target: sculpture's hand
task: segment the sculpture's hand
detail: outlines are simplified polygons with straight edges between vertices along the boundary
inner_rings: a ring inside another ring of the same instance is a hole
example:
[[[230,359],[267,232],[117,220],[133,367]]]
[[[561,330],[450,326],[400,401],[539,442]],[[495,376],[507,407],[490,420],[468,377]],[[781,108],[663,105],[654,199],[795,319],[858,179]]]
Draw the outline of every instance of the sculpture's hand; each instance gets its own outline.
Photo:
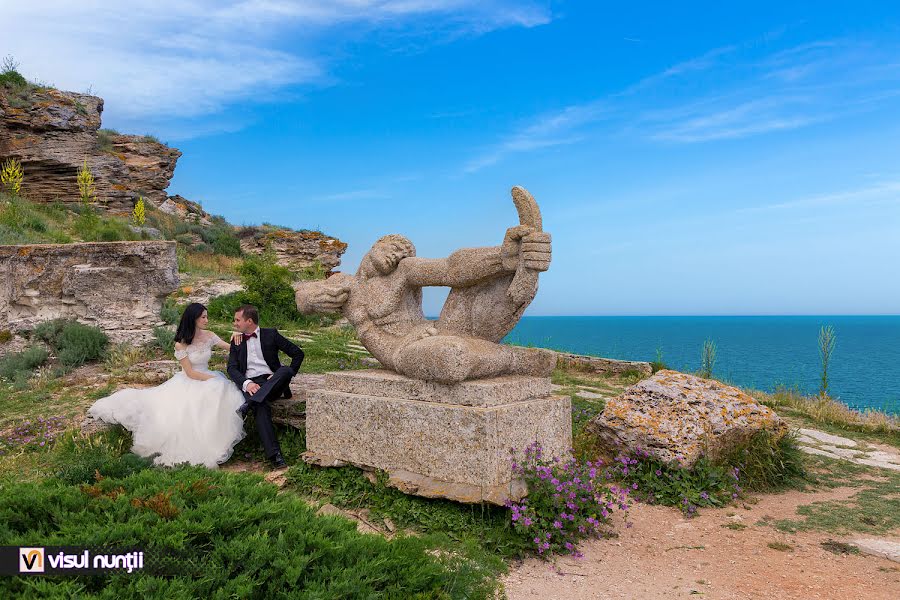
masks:
[[[295,297],[298,309],[302,314],[319,313],[329,313],[338,312],[344,305],[349,297],[351,287],[350,282],[351,277],[342,277],[334,276],[324,281],[303,282],[297,285]]]
[[[501,255],[503,268],[510,271],[517,269],[520,261],[521,245],[521,240],[526,236],[535,231],[532,227],[525,225],[519,225],[507,229],[501,249]]]
[[[528,234],[521,239],[521,252],[524,268],[536,271],[548,271],[551,259],[551,237],[549,233],[540,231],[535,231]]]

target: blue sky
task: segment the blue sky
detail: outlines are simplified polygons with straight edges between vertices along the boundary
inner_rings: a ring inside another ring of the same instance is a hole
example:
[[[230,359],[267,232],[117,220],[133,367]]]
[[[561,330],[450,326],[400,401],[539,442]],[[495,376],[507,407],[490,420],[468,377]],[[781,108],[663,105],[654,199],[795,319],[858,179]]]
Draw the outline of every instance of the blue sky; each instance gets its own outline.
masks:
[[[458,247],[498,244],[516,218],[508,188],[521,184],[535,195],[554,240],[554,258],[528,315],[896,314],[900,312],[900,46],[900,9],[883,2],[624,3],[397,0],[215,2],[211,0],[114,2],[47,0],[6,5],[0,28],[0,54],[13,54],[26,76],[79,92],[89,89],[105,98],[104,126],[127,132],[154,134],[183,151],[170,189],[239,224],[264,222],[321,230],[350,244],[341,269],[352,272],[371,243],[385,233],[402,233],[414,240],[420,256],[444,256]],[[443,294],[426,294],[426,313],[437,314]]]

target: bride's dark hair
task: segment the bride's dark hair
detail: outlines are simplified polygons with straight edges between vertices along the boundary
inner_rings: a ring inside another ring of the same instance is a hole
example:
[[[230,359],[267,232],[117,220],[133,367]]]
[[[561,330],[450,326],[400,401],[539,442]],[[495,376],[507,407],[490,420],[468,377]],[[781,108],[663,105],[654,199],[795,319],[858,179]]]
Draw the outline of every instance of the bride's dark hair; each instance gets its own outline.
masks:
[[[183,343],[190,346],[194,338],[196,331],[196,321],[207,309],[203,304],[197,303],[192,303],[184,310],[175,335],[174,341]]]

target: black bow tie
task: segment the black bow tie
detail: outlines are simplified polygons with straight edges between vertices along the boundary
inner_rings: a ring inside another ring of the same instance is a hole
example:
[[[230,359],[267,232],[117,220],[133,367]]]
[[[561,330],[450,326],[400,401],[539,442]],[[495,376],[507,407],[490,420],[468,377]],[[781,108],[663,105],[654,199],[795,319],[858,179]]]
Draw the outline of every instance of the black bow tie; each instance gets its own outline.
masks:
[[[248,339],[257,337],[257,335],[254,331],[254,333],[248,334],[243,334],[243,340],[245,343]]]

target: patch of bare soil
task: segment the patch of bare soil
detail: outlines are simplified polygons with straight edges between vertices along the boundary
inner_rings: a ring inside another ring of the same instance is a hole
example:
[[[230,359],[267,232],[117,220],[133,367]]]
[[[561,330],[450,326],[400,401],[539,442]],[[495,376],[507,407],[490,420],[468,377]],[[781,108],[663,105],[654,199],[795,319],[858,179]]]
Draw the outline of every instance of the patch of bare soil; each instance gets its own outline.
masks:
[[[759,497],[758,503],[720,509],[704,509],[698,517],[686,519],[674,508],[635,504],[629,512],[630,529],[618,522],[619,538],[582,542],[583,558],[561,557],[554,564],[531,558],[512,566],[504,581],[509,600],[532,598],[551,599],[665,599],[681,597],[727,599],[843,599],[894,600],[900,596],[900,573],[896,563],[872,556],[833,554],[820,545],[834,536],[824,532],[783,533],[760,523],[766,516],[776,519],[795,517],[796,507],[817,501],[840,500],[852,497],[859,488],[837,488],[809,493],[797,491]],[[768,547],[771,542],[782,550]]]

